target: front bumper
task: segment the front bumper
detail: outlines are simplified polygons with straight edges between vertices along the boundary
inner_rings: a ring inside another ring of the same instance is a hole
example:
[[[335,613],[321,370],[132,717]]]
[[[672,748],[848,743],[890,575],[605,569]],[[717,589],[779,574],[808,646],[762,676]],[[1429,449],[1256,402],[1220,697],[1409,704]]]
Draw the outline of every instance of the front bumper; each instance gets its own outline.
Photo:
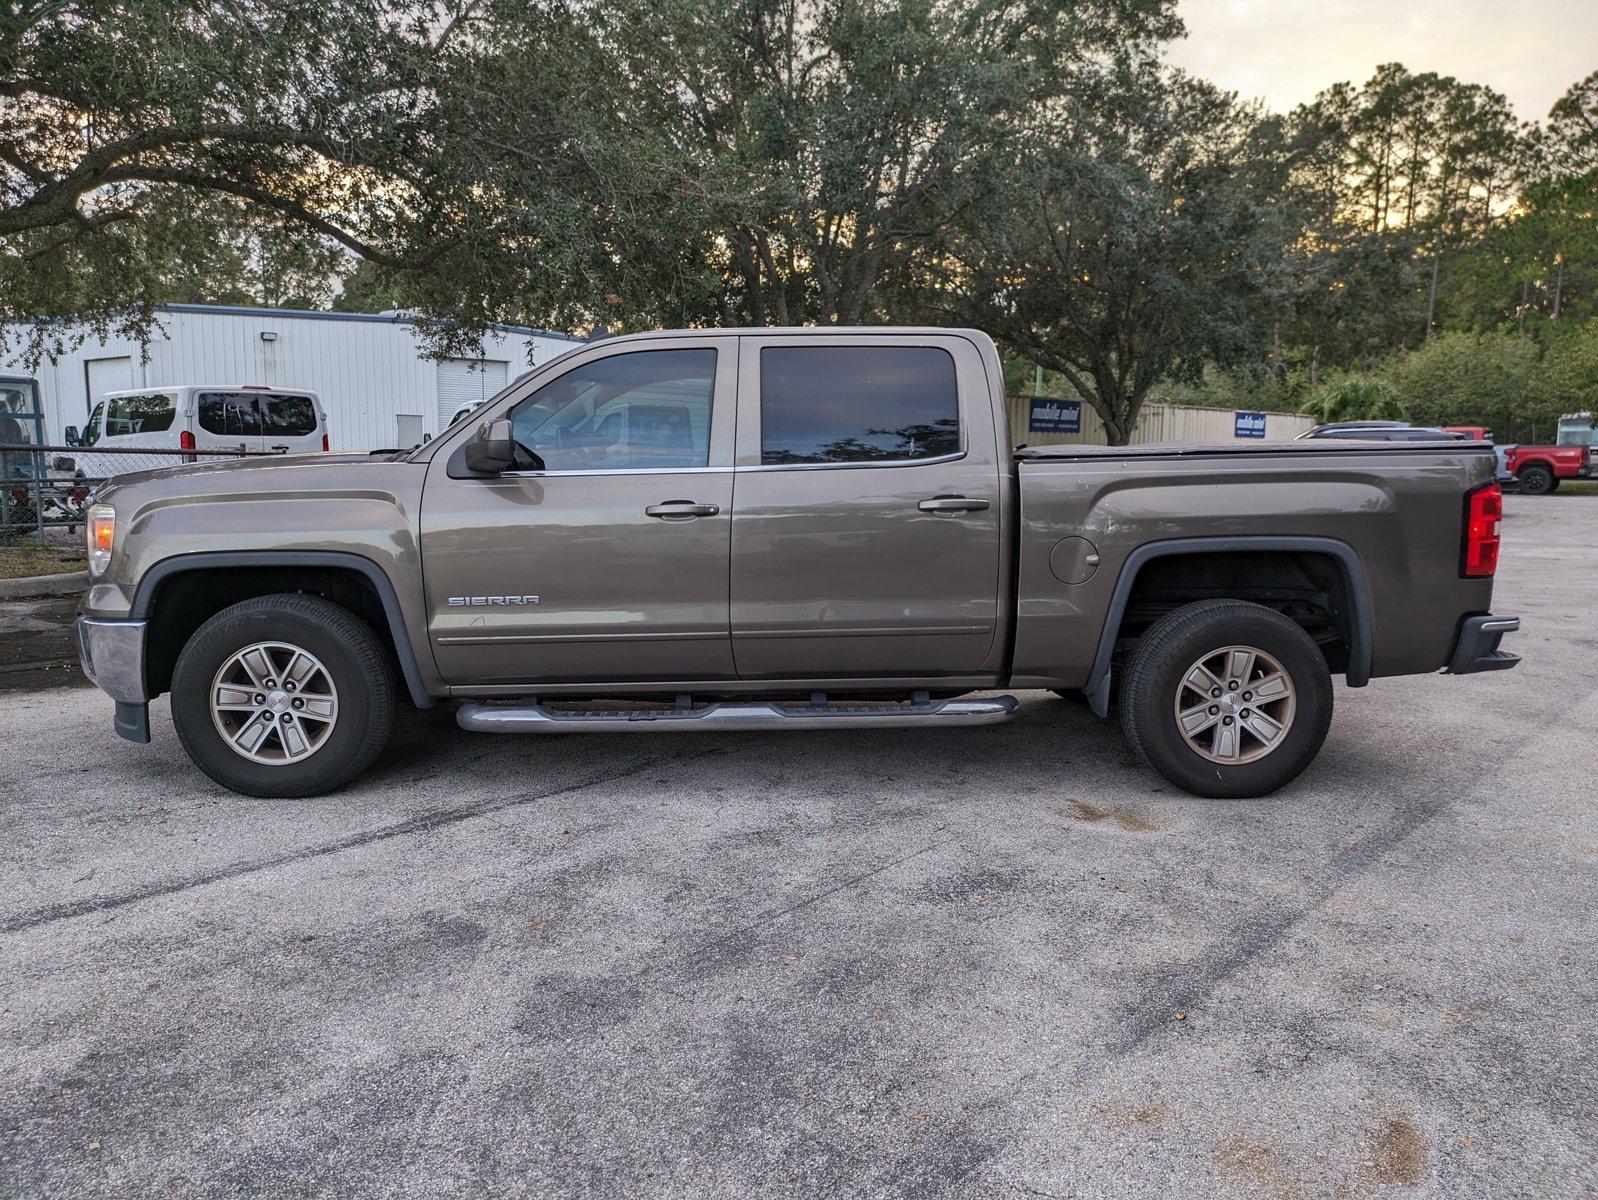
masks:
[[[1465,618],[1463,622],[1453,655],[1445,671],[1454,675],[1508,669],[1517,665],[1520,660],[1519,656],[1500,650],[1499,643],[1504,634],[1519,630],[1519,618],[1482,615]]]
[[[115,730],[124,739],[139,742],[149,742],[148,703],[144,680],[144,654],[147,625],[146,621],[89,617],[79,615],[75,625],[75,634],[81,666],[86,676],[116,702]]]

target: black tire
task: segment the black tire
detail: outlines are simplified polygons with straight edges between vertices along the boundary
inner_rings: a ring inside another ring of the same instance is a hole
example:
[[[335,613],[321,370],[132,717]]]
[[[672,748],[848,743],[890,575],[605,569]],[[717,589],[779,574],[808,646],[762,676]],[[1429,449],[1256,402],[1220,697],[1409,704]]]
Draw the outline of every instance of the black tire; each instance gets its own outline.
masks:
[[[174,726],[185,751],[201,770],[219,784],[243,795],[266,798],[303,798],[325,794],[341,787],[371,765],[386,743],[394,722],[395,686],[385,647],[368,625],[345,608],[318,597],[301,594],[276,594],[244,600],[219,612],[201,626],[182,649],[173,674],[171,706]],[[285,643],[303,649],[320,661],[337,692],[336,718],[316,749],[298,762],[258,763],[231,748],[212,716],[211,690],[221,668],[239,651],[262,642]]]
[[[1556,490],[1558,481],[1548,467],[1534,464],[1523,469],[1518,476],[1518,492],[1528,495],[1549,495]]]
[[[1130,656],[1121,684],[1120,709],[1123,730],[1130,744],[1153,769],[1184,791],[1208,798],[1247,798],[1269,794],[1296,778],[1316,756],[1326,736],[1332,715],[1333,695],[1327,663],[1316,643],[1293,620],[1260,605],[1235,600],[1213,600],[1190,604],[1162,616],[1143,636]],[[1253,647],[1276,659],[1292,684],[1294,713],[1280,744],[1252,761],[1226,765],[1203,756],[1190,746],[1177,724],[1176,707],[1185,674],[1206,655],[1231,646]]]

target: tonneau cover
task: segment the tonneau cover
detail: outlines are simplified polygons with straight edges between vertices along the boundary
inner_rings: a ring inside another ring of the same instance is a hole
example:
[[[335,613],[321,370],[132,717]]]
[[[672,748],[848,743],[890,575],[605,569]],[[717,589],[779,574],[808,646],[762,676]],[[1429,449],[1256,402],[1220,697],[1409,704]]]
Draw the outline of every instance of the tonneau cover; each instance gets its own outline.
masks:
[[[1154,443],[1129,446],[1059,445],[1018,448],[1013,454],[1018,461],[1041,461],[1245,456],[1249,455],[1354,454],[1366,455],[1374,452],[1399,454],[1445,450],[1494,453],[1491,442],[1447,438],[1428,441],[1387,442],[1329,438],[1270,442],[1260,441],[1213,443]]]

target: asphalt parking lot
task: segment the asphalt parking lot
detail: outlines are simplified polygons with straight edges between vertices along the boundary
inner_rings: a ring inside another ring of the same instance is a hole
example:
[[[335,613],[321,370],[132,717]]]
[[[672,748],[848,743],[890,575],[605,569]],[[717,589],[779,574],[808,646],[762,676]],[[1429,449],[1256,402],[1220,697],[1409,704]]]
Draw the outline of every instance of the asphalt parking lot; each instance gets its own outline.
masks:
[[[117,741],[103,696],[53,679],[0,696],[3,887],[0,1167],[6,1196],[454,1195],[779,1196],[1593,1196],[1598,1181],[1598,500],[1510,498],[1495,610],[1523,617],[1520,669],[1500,676],[1403,678],[1337,692],[1338,715],[1318,764],[1276,799],[1201,802],[1170,790],[1080,705],[1031,692],[1011,725],[968,731],[492,739],[457,731],[448,712],[410,716],[377,771],[340,796],[301,802],[248,800],[217,789],[187,764],[160,703],[148,748]]]

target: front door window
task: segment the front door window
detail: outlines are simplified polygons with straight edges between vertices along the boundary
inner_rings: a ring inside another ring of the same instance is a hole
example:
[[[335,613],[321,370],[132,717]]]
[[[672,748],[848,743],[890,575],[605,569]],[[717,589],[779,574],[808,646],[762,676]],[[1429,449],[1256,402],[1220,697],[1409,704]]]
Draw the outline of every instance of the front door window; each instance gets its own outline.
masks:
[[[546,471],[565,472],[690,468],[708,465],[716,351],[698,348],[639,352],[611,356],[575,368],[543,387],[511,411],[515,441],[542,459]]]

